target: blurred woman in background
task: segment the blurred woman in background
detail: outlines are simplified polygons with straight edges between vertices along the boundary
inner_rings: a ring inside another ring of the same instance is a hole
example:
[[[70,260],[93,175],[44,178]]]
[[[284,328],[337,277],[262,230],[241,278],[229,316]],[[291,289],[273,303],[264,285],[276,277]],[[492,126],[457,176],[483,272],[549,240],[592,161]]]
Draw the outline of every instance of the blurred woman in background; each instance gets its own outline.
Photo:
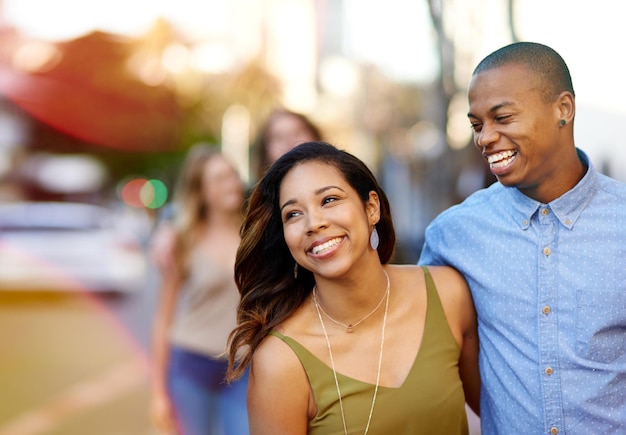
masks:
[[[239,435],[248,434],[246,406],[247,377],[229,385],[223,382],[228,362],[223,358],[228,334],[235,326],[239,295],[233,279],[233,270],[236,252],[240,240],[239,231],[242,220],[242,205],[244,198],[244,186],[233,165],[219,153],[204,145],[199,145],[189,151],[179,178],[174,200],[176,213],[168,231],[159,231],[159,237],[168,239],[157,242],[159,253],[153,257],[161,275],[161,292],[153,330],[154,365],[152,415],[156,425],[162,432],[189,435],[225,434]]]
[[[256,177],[254,181],[259,180],[263,174],[278,158],[298,144],[304,142],[317,141],[322,139],[322,134],[316,125],[308,118],[302,114],[285,109],[276,109],[270,115],[261,128],[257,138],[253,145],[255,170],[253,172]]]

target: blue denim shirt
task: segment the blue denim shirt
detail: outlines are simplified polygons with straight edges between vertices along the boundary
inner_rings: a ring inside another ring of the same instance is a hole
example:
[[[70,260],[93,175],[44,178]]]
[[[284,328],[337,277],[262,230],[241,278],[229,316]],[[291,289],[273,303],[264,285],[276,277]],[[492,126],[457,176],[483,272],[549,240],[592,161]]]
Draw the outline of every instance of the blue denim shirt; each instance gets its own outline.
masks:
[[[626,434],[626,185],[597,173],[585,154],[579,150],[579,157],[588,168],[586,175],[572,190],[546,205],[524,196],[519,190],[496,183],[472,195],[461,204],[446,210],[429,225],[419,264],[448,264],[458,269],[466,278],[471,289],[479,319],[481,391],[481,420],[483,434]]]

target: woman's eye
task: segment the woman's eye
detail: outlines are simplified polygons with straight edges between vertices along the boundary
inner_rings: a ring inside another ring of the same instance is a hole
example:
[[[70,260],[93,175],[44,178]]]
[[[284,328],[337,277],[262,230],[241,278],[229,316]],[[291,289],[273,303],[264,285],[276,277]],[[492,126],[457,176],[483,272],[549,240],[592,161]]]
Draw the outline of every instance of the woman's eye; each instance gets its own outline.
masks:
[[[338,199],[335,197],[327,197],[323,199],[322,203],[324,204],[328,204],[328,203],[336,201]]]
[[[511,116],[509,115],[504,115],[500,116],[498,116],[494,119],[498,122],[501,122],[506,120]]]
[[[284,221],[286,221],[292,218],[297,216],[298,214],[298,212],[296,211],[292,211],[285,213],[284,217]]]

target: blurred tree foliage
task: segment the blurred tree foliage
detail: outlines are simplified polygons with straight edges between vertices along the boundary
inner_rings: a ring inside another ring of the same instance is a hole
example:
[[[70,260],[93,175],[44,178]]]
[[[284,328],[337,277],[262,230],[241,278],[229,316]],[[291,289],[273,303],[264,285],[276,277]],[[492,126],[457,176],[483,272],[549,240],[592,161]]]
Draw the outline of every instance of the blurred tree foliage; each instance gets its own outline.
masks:
[[[233,104],[244,105],[252,115],[252,133],[259,122],[281,99],[279,82],[264,69],[259,59],[253,59],[234,65],[230,71],[218,74],[202,72],[183,62],[177,70],[168,69],[164,58],[173,46],[191,51],[193,43],[188,41],[165,21],[158,21],[143,38],[134,39],[98,32],[54,45],[55,56],[51,56],[49,61],[33,70],[26,70],[13,66],[9,73],[16,86],[2,92],[31,118],[32,133],[24,146],[25,152],[42,151],[63,154],[85,153],[95,156],[105,164],[110,174],[109,189],[113,189],[119,181],[129,177],[159,178],[171,187],[186,150],[197,142],[216,144],[219,140],[223,113]],[[4,41],[0,66],[11,64],[10,54],[27,43],[14,35],[0,35]]]

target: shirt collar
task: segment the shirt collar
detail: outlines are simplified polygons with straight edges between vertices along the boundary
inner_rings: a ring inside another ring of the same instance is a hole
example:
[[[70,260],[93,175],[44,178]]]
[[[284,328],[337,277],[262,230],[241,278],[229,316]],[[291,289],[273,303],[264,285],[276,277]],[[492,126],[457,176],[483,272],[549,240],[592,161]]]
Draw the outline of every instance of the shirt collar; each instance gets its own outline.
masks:
[[[596,170],[586,154],[581,150],[577,148],[577,153],[581,162],[587,169],[585,176],[580,180],[576,186],[558,198],[554,200],[547,205],[562,224],[568,229],[572,229],[577,220],[598,187],[598,179]],[[518,213],[519,226],[523,229],[527,229],[530,225],[531,219],[538,209],[546,205],[526,196],[516,188],[508,188],[512,197],[514,206]]]

